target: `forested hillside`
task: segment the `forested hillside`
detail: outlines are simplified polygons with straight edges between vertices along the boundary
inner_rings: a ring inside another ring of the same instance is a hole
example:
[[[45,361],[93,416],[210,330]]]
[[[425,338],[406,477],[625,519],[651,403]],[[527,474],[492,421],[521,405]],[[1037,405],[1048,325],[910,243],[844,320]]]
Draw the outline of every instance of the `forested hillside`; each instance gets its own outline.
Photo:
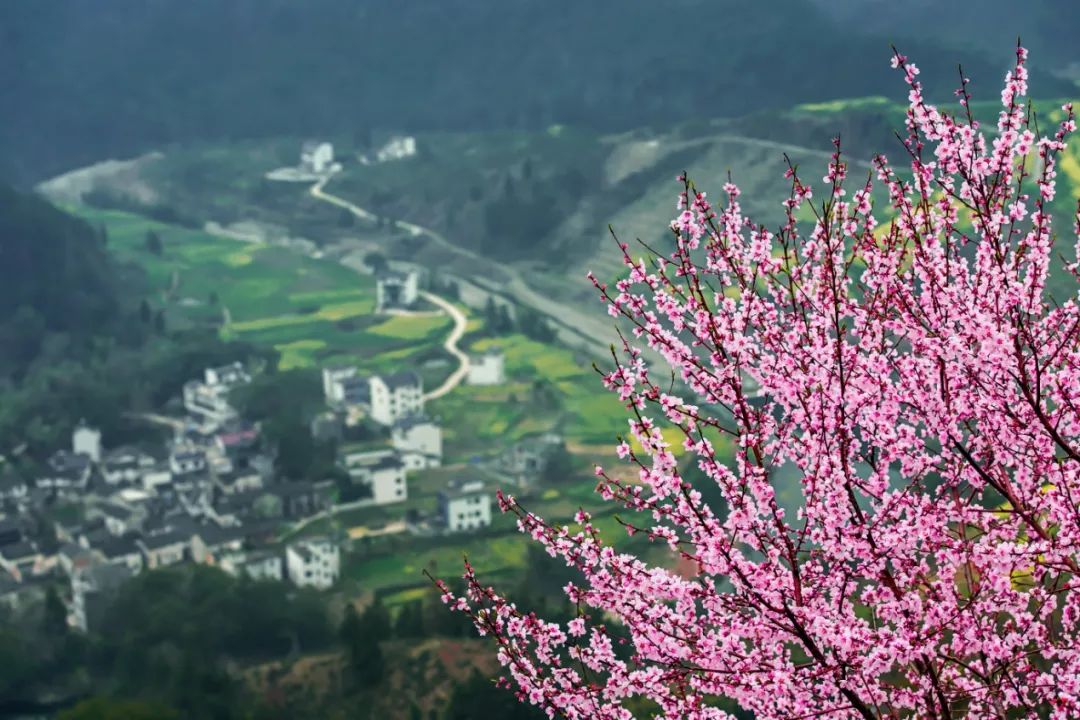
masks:
[[[6,109],[0,128],[0,176],[27,183],[110,156],[128,155],[167,143],[287,134],[365,133],[371,127],[407,130],[482,130],[544,127],[555,122],[610,130],[694,118],[737,115],[799,102],[885,93],[897,85],[888,65],[890,36],[865,34],[862,22],[836,22],[808,0],[679,0],[662,4],[641,0],[510,0],[500,3],[430,0],[403,3],[318,0],[300,4],[286,0],[193,0],[111,4],[17,0],[0,5],[0,106]],[[934,96],[951,94],[958,60],[974,78],[997,82],[1011,58],[1006,48],[991,59],[910,39],[903,50],[920,61]],[[1043,94],[1066,94],[1064,82],[1037,77],[1036,85]]]
[[[103,245],[103,238],[84,222],[59,211],[35,195],[22,194],[6,186],[0,186],[0,340],[5,350],[0,356],[0,375],[20,375],[37,355],[45,338],[51,334],[65,333],[73,342],[80,342],[93,331],[102,332],[116,323],[117,299],[111,267]]]
[[[108,253],[106,232],[57,209],[38,196],[0,186],[0,392],[0,454],[8,454],[25,440],[30,455],[41,455],[64,443],[73,424],[83,417],[100,425],[114,443],[140,431],[123,417],[126,410],[155,408],[176,393],[181,383],[207,364],[246,356],[253,351],[245,344],[220,342],[214,327],[173,333],[153,301],[153,292],[140,268],[116,263]]]

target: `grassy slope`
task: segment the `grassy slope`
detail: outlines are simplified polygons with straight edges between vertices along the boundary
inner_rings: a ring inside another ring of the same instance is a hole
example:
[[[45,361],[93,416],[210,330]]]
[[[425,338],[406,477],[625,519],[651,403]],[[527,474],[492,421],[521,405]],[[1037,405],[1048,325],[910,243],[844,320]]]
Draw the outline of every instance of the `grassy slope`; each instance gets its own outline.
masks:
[[[148,279],[147,293],[153,308],[165,309],[170,327],[198,324],[221,325],[222,334],[271,346],[280,351],[282,368],[311,366],[347,359],[362,367],[378,367],[385,353],[402,352],[410,354],[438,347],[452,323],[446,316],[378,318],[372,315],[375,303],[373,280],[333,262],[308,258],[285,248],[247,244],[188,229],[162,224],[134,214],[79,207],[72,210],[93,223],[103,223],[109,230],[109,249],[120,259],[145,267]],[[165,250],[159,257],[148,251],[145,238],[151,230],[160,236]],[[227,311],[229,323],[222,322]]]

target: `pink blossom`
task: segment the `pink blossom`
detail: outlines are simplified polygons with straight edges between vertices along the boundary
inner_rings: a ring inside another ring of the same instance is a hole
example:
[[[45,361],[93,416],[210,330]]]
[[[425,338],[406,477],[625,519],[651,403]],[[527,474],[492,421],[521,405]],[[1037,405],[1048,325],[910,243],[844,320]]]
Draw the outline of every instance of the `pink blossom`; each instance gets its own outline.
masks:
[[[637,468],[637,483],[596,471],[598,493],[619,507],[624,530],[657,544],[650,561],[622,551],[581,512],[574,528],[549,523],[501,495],[499,506],[517,516],[519,528],[581,577],[563,589],[578,615],[564,627],[519,609],[465,568],[466,593],[444,595],[497,644],[497,656],[522,699],[567,719],[629,719],[626,700],[641,697],[665,718],[728,719],[712,702],[722,696],[760,719],[1080,717],[1080,336],[1080,311],[1075,300],[1052,306],[1044,293],[1056,237],[1047,203],[1054,198],[1057,159],[1076,126],[1070,105],[1054,134],[1038,138],[1024,108],[1026,51],[1019,47],[1002,92],[996,136],[988,139],[965,111],[950,116],[926,102],[915,66],[897,52],[892,59],[910,89],[902,175],[882,155],[846,201],[847,164],[837,140],[823,177],[826,209],[808,229],[793,214],[812,191],[789,164],[785,223],[773,233],[743,216],[737,187],[725,184],[726,203],[715,210],[685,176],[670,248],[653,267],[622,254],[629,276],[612,291],[592,280],[612,315],[631,327],[603,384],[626,404],[635,451],[620,439],[615,455]],[[889,232],[875,236],[874,182],[888,202]],[[655,376],[638,344],[647,346],[670,367]],[[1071,266],[1080,269],[1080,206]],[[689,461],[707,478],[691,482],[680,474]],[[706,483],[724,502],[711,508],[702,498]],[[966,78],[957,94],[963,108],[969,100]],[[670,446],[682,447],[687,461],[678,462]],[[974,229],[960,233],[961,212]]]

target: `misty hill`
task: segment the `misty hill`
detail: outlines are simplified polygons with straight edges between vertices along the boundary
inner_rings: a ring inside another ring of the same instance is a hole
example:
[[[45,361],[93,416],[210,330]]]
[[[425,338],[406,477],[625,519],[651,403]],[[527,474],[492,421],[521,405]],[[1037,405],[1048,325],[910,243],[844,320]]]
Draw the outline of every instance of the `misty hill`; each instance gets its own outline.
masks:
[[[85,338],[94,329],[99,332],[114,325],[118,302],[113,271],[100,234],[83,221],[61,212],[36,195],[21,193],[0,184],[0,339],[5,350],[0,360],[0,375],[10,372],[20,373],[35,356],[49,333],[63,333],[76,338]]]
[[[645,0],[509,0],[499,3],[429,0],[398,3],[345,0],[232,0],[172,0],[39,3],[25,0],[0,4],[0,104],[7,112],[0,129],[0,174],[24,184],[110,156],[128,156],[166,143],[296,134],[364,134],[368,129],[449,130],[536,129],[555,122],[611,130],[697,117],[734,116],[799,102],[876,94],[895,88],[896,77],[888,67],[890,37],[865,34],[862,21],[836,21],[807,0],[679,0],[661,4]],[[912,40],[903,49],[924,67],[933,96],[951,93],[958,60],[974,78],[997,82],[1011,59],[1007,46],[987,61],[975,54]],[[1038,81],[1045,94],[1066,94],[1063,81]]]
[[[1055,72],[1068,73],[1075,77],[1080,58],[1075,51],[1075,38],[1080,26],[1080,4],[1050,0],[1030,0],[1020,3],[1009,0],[970,0],[966,2],[947,2],[932,0],[814,0],[815,5],[842,24],[859,24],[871,32],[887,34],[901,44],[905,37],[922,36],[959,48],[994,54],[1020,37],[1039,66]]]

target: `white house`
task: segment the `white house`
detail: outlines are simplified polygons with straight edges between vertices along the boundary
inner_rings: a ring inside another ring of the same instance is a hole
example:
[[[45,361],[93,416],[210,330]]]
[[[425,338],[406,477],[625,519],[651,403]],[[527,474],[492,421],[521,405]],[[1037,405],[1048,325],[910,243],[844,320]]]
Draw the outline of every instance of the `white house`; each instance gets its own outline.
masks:
[[[284,577],[283,559],[279,553],[268,551],[256,551],[254,552],[235,552],[224,555],[219,559],[218,566],[225,572],[235,577],[243,575],[253,580],[263,580],[282,581]]]
[[[370,416],[373,420],[381,424],[389,426],[404,418],[423,413],[423,391],[421,378],[414,371],[403,371],[394,374],[369,377]]]
[[[194,562],[213,565],[217,564],[220,557],[242,551],[247,531],[241,526],[224,527],[213,524],[206,524],[193,533],[191,540],[191,555]]]
[[[158,488],[166,486],[170,484],[172,480],[172,473],[168,462],[156,463],[152,466],[144,469],[140,478],[144,489],[148,491],[154,491]]]
[[[354,483],[368,485],[371,489],[371,504],[382,505],[407,500],[406,467],[402,459],[394,449],[382,449],[347,453],[343,457],[343,465]]]
[[[505,382],[505,370],[504,355],[498,347],[492,347],[483,352],[470,355],[467,376],[467,382],[471,385],[497,385]]]
[[[388,141],[385,145],[376,152],[375,156],[375,160],[380,163],[394,160],[404,159],[416,155],[416,141],[414,137],[410,136],[395,136]]]
[[[299,587],[312,587],[322,590],[332,587],[340,575],[340,552],[338,546],[326,538],[313,538],[288,545],[286,549],[286,567],[289,580]]]
[[[358,375],[355,367],[329,367],[323,369],[322,374],[324,397],[328,405],[332,407],[365,404],[368,400],[368,381]]]
[[[122,446],[108,451],[101,460],[100,465],[101,474],[107,484],[114,485],[125,483],[133,483],[139,481],[144,473],[155,466],[154,458],[136,448],[129,446]]]
[[[78,425],[73,432],[72,437],[72,443],[73,453],[84,455],[94,462],[100,461],[101,457],[101,433],[98,429],[89,427],[84,421],[80,421]]]
[[[183,389],[184,405],[188,411],[210,429],[215,429],[237,417],[237,413],[228,402],[229,394],[235,388],[250,382],[252,380],[239,361],[226,366],[205,369],[203,381],[193,380],[186,383]]]
[[[301,150],[300,166],[303,171],[318,174],[323,174],[329,172],[333,164],[334,157],[332,143],[310,140],[303,143]]]
[[[172,565],[183,561],[190,555],[193,532],[180,528],[170,528],[162,532],[148,535],[138,541],[145,560],[145,566],[150,569]]]
[[[407,470],[412,470],[440,466],[442,457],[442,437],[441,428],[438,423],[423,415],[412,415],[396,422],[391,429],[391,444],[399,453]]]
[[[192,446],[180,445],[174,447],[169,457],[169,470],[173,476],[183,476],[202,472],[206,470],[207,466],[206,454]]]
[[[86,517],[90,519],[101,517],[108,532],[114,536],[121,536],[130,531],[139,529],[146,513],[121,503],[106,501],[86,508]]]
[[[49,459],[43,474],[36,478],[36,485],[40,488],[51,490],[60,495],[69,495],[81,493],[87,486],[92,470],[92,461],[87,455],[74,453],[61,450],[53,454]]]
[[[447,532],[456,532],[486,527],[491,525],[491,496],[479,480],[457,483],[452,483],[439,493],[439,511]]]
[[[263,477],[257,470],[250,468],[235,469],[230,472],[215,475],[215,484],[222,495],[230,495],[262,489],[265,483]]]
[[[29,488],[26,482],[20,477],[13,472],[5,472],[0,468],[0,502],[7,501],[21,502],[27,498],[29,492]]]
[[[384,270],[377,275],[376,280],[377,302],[377,313],[390,309],[411,307],[418,299],[418,273],[413,270],[402,272],[391,270]]]

